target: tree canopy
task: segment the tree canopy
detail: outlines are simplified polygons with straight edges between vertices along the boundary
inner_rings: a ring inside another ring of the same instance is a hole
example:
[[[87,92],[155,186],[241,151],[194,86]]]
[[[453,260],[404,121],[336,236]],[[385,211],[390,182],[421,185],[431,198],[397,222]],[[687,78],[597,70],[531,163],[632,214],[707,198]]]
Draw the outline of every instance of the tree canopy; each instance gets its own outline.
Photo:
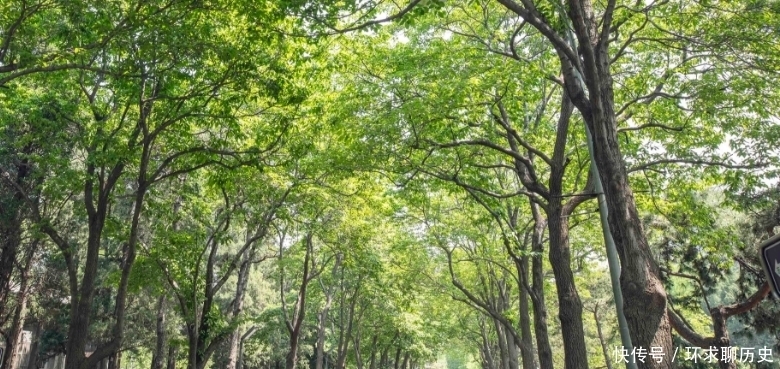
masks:
[[[780,42],[780,2],[769,0],[691,1],[489,0],[233,1],[211,0],[9,0],[0,5],[0,339],[0,369],[38,369],[50,362],[68,369],[117,368],[400,369],[439,368],[455,369],[618,368],[630,362],[640,368],[775,367],[780,360],[778,309],[756,248],[780,227]],[[605,245],[611,238],[617,251],[622,309],[616,309]],[[624,317],[633,352],[623,351],[619,319]]]

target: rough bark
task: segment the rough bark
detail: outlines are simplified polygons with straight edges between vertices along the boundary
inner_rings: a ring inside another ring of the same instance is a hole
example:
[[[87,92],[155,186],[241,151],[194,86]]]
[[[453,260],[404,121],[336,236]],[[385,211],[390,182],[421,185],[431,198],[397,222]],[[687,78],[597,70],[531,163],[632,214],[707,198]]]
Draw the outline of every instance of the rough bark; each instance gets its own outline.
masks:
[[[542,208],[546,212],[548,233],[550,239],[549,256],[555,277],[559,307],[559,315],[562,330],[567,333],[563,335],[565,359],[565,369],[587,369],[588,365],[582,318],[582,304],[577,292],[571,267],[568,232],[568,214],[581,202],[579,195],[570,206],[563,206],[563,179],[566,162],[565,153],[571,115],[574,107],[570,99],[564,94],[561,99],[561,105],[553,156],[549,161],[550,173],[548,188],[546,192],[547,201],[546,208],[532,203],[532,212]],[[506,137],[511,150],[516,153],[521,152],[516,132],[511,127],[508,115],[499,100],[497,104],[501,113],[499,121],[506,131]],[[531,171],[529,162],[533,164],[533,153],[528,151],[526,163],[516,157],[514,163],[517,174],[521,178]],[[524,182],[524,185],[531,191],[541,185],[530,186]],[[536,224],[540,222],[541,215],[535,214]],[[540,195],[546,193],[539,190]]]
[[[672,352],[671,329],[666,311],[666,292],[659,278],[658,268],[652,257],[641,225],[617,138],[617,125],[615,113],[612,80],[610,72],[609,37],[615,5],[615,0],[608,1],[600,22],[595,19],[592,2],[588,0],[567,0],[565,6],[578,44],[576,48],[551,26],[530,1],[496,0],[501,4],[521,17],[540,32],[555,48],[562,66],[564,84],[568,95],[583,117],[592,134],[595,151],[594,156],[604,188],[609,214],[610,230],[617,246],[622,267],[621,276],[621,287],[624,296],[625,314],[632,340],[637,347],[659,347],[666,352]],[[654,360],[649,360],[644,363],[638,363],[639,368],[670,368],[673,364],[668,360],[658,363]],[[582,86],[580,76],[584,78],[584,84],[587,89]]]
[[[548,224],[548,230],[550,239],[549,256],[555,276],[559,307],[559,318],[563,335],[563,341],[565,353],[565,368],[570,369],[587,369],[587,353],[584,338],[584,328],[582,322],[582,305],[574,281],[574,277],[570,267],[571,261],[568,234],[568,218],[562,217],[560,204],[555,205],[551,202],[549,211]]]
[[[624,312],[635,347],[660,347],[665,352],[672,352],[671,326],[666,311],[666,292],[659,277],[659,270],[649,248],[638,213],[617,137],[617,129],[608,43],[611,16],[614,9],[614,0],[605,13],[602,32],[599,31],[592,4],[589,0],[569,0],[569,17],[572,21],[583,61],[569,59],[570,64],[579,65],[589,94],[587,100],[578,93],[572,94],[575,81],[569,76],[566,80],[567,87],[574,102],[592,133],[595,158],[606,198],[610,230],[617,247],[621,265],[621,276],[620,281],[624,299]],[[674,365],[668,360],[659,363],[654,360],[637,363],[639,368],[669,368]]]

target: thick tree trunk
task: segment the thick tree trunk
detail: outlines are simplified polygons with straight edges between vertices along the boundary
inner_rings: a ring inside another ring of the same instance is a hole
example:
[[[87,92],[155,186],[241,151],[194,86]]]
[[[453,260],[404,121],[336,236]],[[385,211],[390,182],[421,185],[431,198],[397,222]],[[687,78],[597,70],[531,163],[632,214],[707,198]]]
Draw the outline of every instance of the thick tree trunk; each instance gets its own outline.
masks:
[[[331,296],[328,294],[326,294],[326,302],[325,306],[322,311],[319,312],[318,316],[318,320],[317,337],[315,349],[315,369],[323,369],[325,352],[324,348],[325,344],[325,338],[327,318],[330,302],[331,304]]]
[[[286,369],[295,369],[297,362],[298,344],[297,340],[299,335],[295,334],[297,335],[291,336],[291,340],[290,349],[286,357],[285,366]],[[292,340],[295,339],[295,341]]]
[[[89,330],[93,299],[95,292],[102,232],[108,211],[108,199],[106,194],[110,192],[117,180],[98,191],[98,199],[94,198],[94,184],[95,168],[90,166],[86,173],[89,178],[85,184],[85,205],[88,215],[88,231],[83,273],[80,285],[71,285],[71,310],[66,350],[65,369],[81,369],[85,358],[84,354]],[[76,268],[76,265],[69,265],[69,268]]]
[[[583,61],[566,59],[565,63],[580,64],[588,94],[586,99],[583,91],[575,91],[577,82],[573,73],[565,73],[567,89],[574,103],[580,111],[592,134],[595,160],[597,164],[607,204],[610,230],[617,247],[621,265],[621,287],[624,299],[624,312],[635,347],[659,347],[666,353],[673,352],[670,321],[666,313],[666,292],[659,277],[659,271],[648,245],[637,210],[618,140],[608,42],[600,38],[609,36],[607,32],[601,32],[595,17],[592,3],[587,0],[569,0],[569,16],[572,21]],[[668,359],[658,363],[654,360],[636,363],[640,369],[651,368],[672,368],[672,364]],[[611,18],[611,9],[606,11]],[[569,57],[562,55],[562,60]]]
[[[548,224],[548,230],[550,239],[549,256],[555,277],[559,306],[559,317],[562,332],[565,356],[565,369],[588,369],[587,352],[584,337],[584,330],[582,320],[582,304],[577,292],[571,267],[571,261],[568,232],[568,218],[562,217],[560,204],[552,200],[549,205]]]
[[[323,308],[318,315],[318,325],[316,346],[315,350],[316,358],[315,369],[323,369],[325,354],[324,350],[326,327],[329,311],[332,304],[332,299],[333,289],[331,285],[326,288],[320,281],[326,300],[326,302]],[[336,273],[340,268],[342,258],[341,254],[338,254],[332,272],[332,279],[335,280]]]

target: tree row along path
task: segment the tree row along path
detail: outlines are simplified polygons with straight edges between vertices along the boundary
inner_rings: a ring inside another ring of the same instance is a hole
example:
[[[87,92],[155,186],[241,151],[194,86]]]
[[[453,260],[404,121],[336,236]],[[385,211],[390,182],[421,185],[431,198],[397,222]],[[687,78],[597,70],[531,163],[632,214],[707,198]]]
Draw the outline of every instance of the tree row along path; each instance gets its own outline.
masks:
[[[694,1],[458,0],[229,1],[225,0],[9,0],[0,4],[0,369],[208,369],[571,369],[637,367],[642,369],[776,367],[780,361],[778,307],[759,258],[758,246],[780,227],[780,117],[780,2],[773,0]],[[609,232],[617,247],[624,315],[633,349],[622,347],[596,193],[603,192]]]

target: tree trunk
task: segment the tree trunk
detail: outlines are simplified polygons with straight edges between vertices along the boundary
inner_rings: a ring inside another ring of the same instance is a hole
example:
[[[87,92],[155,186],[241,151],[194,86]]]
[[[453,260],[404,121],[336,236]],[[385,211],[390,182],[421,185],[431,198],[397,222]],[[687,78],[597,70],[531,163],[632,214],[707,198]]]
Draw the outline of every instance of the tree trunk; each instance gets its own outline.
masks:
[[[290,349],[286,357],[286,369],[296,369],[300,332],[305,317],[306,309],[306,294],[309,284],[314,276],[315,271],[312,270],[314,257],[313,242],[313,233],[307,233],[305,240],[305,245],[306,249],[303,264],[303,272],[301,282],[297,296],[296,304],[293,310],[293,315],[292,320],[285,320],[289,335]],[[283,277],[284,270],[280,270],[280,275]],[[284,292],[280,298],[284,301]],[[280,243],[280,258],[282,247]],[[281,308],[285,309],[284,304]]]
[[[588,93],[587,99],[582,91],[574,91],[580,87],[573,72],[564,72],[568,92],[592,133],[594,154],[607,203],[610,231],[616,244],[621,264],[621,287],[624,299],[624,312],[635,347],[659,347],[666,353],[673,352],[670,321],[666,313],[667,294],[659,277],[659,271],[648,245],[637,210],[617,136],[617,124],[614,105],[613,84],[610,69],[609,43],[599,37],[608,37],[607,32],[600,32],[598,23],[595,19],[592,2],[585,0],[569,0],[569,16],[572,21],[580,50],[581,60],[563,60],[570,57],[558,50],[564,65],[580,65]],[[640,369],[651,368],[670,368],[674,365],[668,360],[658,363],[654,360],[636,363]],[[611,10],[607,10],[611,18]]]
[[[252,263],[250,263],[253,252],[247,249],[243,258],[241,266],[239,268],[236,290],[233,302],[232,317],[234,320],[239,319],[240,315],[243,310],[244,298],[245,295]],[[240,329],[236,329],[230,336],[227,369],[236,369],[238,359],[240,355],[240,348],[242,339],[242,335]]]
[[[380,357],[380,365],[379,365],[381,369],[387,369],[388,367],[388,355],[390,346],[386,345],[382,351],[382,353]]]
[[[537,365],[535,356],[533,350],[534,345],[531,330],[531,313],[529,303],[529,292],[526,287],[527,285],[530,259],[526,253],[520,260],[517,270],[520,275],[518,289],[520,292],[519,311],[520,315],[520,322],[521,338],[524,344],[520,345],[521,350],[523,369],[536,369]]]
[[[244,356],[243,358],[244,349],[244,345],[247,339],[254,335],[259,328],[256,326],[252,326],[246,333],[241,336],[240,341],[238,352],[238,356],[236,368],[241,369],[243,368]]]
[[[519,369],[518,350],[518,343],[515,342],[515,338],[507,328],[503,329],[507,347],[507,363],[509,369]]]
[[[559,316],[562,332],[565,356],[565,369],[588,369],[587,352],[584,337],[584,330],[582,320],[582,304],[575,285],[571,265],[568,231],[568,218],[562,216],[560,203],[555,201],[549,201],[548,228],[550,240],[549,254],[550,260],[555,276],[559,306]]]
[[[355,362],[357,369],[363,369],[363,365],[362,358],[360,350],[360,335],[361,334],[357,333],[353,336],[353,350],[355,357]]]
[[[30,177],[32,169],[28,159],[25,154],[31,154],[35,148],[31,142],[21,149],[22,156],[14,167],[15,178],[7,178],[2,181],[12,181],[13,185],[9,188],[4,185],[0,188],[3,192],[0,196],[0,318],[4,315],[7,306],[14,266],[17,261],[17,255],[22,244],[22,225],[27,213],[25,211],[29,206],[27,196],[21,189],[30,189]]]
[[[163,295],[158,298],[156,329],[156,342],[152,358],[151,369],[162,369],[164,364],[165,352],[165,345],[167,344],[167,340],[165,328],[165,303],[166,297]]]
[[[540,369],[554,369],[553,365],[552,352],[549,340],[547,321],[547,314],[544,293],[544,278],[543,261],[542,257],[544,250],[543,238],[546,222],[542,216],[538,205],[532,203],[531,207],[534,218],[534,227],[532,245],[533,256],[532,261],[532,303],[534,311],[534,328],[537,345],[537,349],[539,360]]]
[[[372,339],[371,347],[371,351],[369,363],[369,369],[377,369],[376,366],[376,359],[377,345],[378,335],[375,334]]]
[[[169,344],[167,359],[166,369],[176,369],[176,366],[178,351],[177,347],[172,344]]]
[[[501,364],[500,369],[511,369],[509,361],[509,351],[507,347],[507,343],[506,336],[503,332],[507,329],[496,319],[492,319],[494,327],[496,333],[497,341],[499,352],[499,357]]]
[[[6,355],[0,363],[0,367],[5,368],[19,368],[22,363],[19,353],[20,352],[23,329],[27,316],[27,309],[30,293],[30,271],[38,249],[39,243],[39,239],[34,239],[30,244],[28,249],[24,257],[22,267],[19,274],[20,284],[15,308],[10,330],[6,344]]]
[[[121,351],[117,351],[113,353],[108,357],[104,359],[106,361],[108,369],[117,369],[121,368],[121,356],[122,352]]]
[[[598,309],[599,305],[597,304],[594,308],[593,315],[594,313],[594,319],[601,348],[604,356],[605,362],[607,369],[612,369],[612,359],[609,354],[608,350],[607,345],[603,336],[601,328],[600,321],[598,313]]]
[[[490,338],[486,325],[484,321],[485,317],[480,317],[479,326],[480,324],[480,330],[482,341],[481,351],[482,355],[484,369],[498,369],[495,364],[493,358],[493,354],[491,349]]]
[[[329,311],[332,304],[332,295],[333,293],[332,286],[326,287],[320,282],[324,292],[326,299],[325,305],[318,315],[318,325],[316,346],[315,350],[316,358],[315,369],[323,369],[325,355],[324,350],[326,327]],[[332,272],[331,271],[333,279],[335,280],[335,276],[340,267],[342,258],[341,254],[338,254]]]
[[[28,278],[23,278],[17,300],[17,305],[14,312],[14,316],[12,320],[12,327],[9,333],[9,339],[7,340],[6,353],[3,359],[4,363],[0,367],[5,368],[17,368],[21,363],[20,346],[21,348],[23,328],[27,313],[28,291]]]

